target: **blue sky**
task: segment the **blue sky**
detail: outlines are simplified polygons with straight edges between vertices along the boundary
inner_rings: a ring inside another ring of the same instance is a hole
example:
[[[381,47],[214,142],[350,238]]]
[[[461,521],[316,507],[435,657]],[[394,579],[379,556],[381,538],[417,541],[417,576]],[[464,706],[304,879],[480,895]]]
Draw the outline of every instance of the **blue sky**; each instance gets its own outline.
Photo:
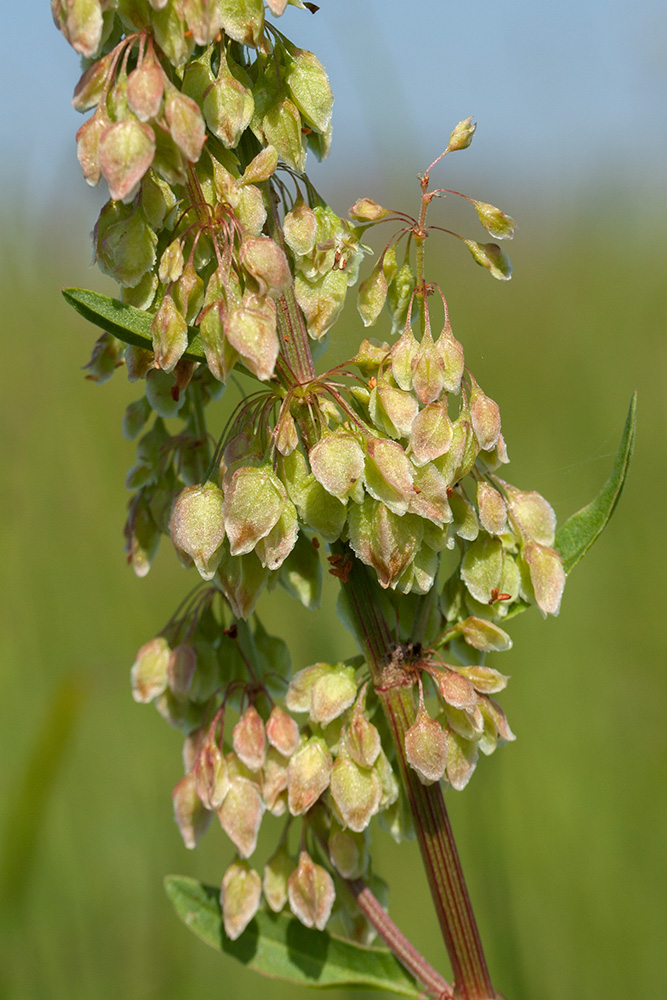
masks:
[[[555,192],[613,186],[642,202],[665,201],[665,159],[667,152],[667,7],[662,0],[580,0],[576,3],[552,3],[541,0],[414,0],[400,3],[377,0],[321,0],[317,15],[289,8],[280,25],[295,42],[315,51],[329,70],[336,99],[334,148],[329,162],[314,172],[316,183],[325,188],[331,177],[350,173],[349,187],[371,192],[383,183],[398,163],[413,176],[442,150],[452,126],[461,118],[473,114],[480,125],[472,149],[455,169],[452,184],[467,173],[496,180],[495,189],[531,191],[549,197]],[[4,11],[0,71],[0,171],[5,201],[19,211],[43,211],[46,206],[96,198],[86,190],[75,159],[74,135],[83,118],[68,105],[78,74],[78,57],[54,28],[47,0],[27,0]]]

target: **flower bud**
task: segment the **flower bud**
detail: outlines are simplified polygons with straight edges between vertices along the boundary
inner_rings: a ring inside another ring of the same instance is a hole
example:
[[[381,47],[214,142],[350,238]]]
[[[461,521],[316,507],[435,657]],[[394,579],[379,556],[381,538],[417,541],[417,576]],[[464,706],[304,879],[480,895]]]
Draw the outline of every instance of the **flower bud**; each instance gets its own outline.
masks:
[[[378,318],[386,301],[388,285],[381,262],[374,267],[369,277],[362,281],[358,288],[357,307],[365,327],[374,325]]]
[[[172,793],[174,815],[186,847],[190,849],[194,849],[208,827],[212,817],[211,813],[204,807],[197,794],[193,775],[189,773],[177,783]]]
[[[282,756],[289,758],[297,750],[299,743],[299,728],[297,722],[283,709],[275,704],[266,723],[266,735],[269,742]]]
[[[364,685],[358,699],[345,730],[345,749],[352,760],[361,767],[366,768],[373,767],[381,751],[381,742],[378,730],[366,717],[364,713],[364,701],[366,690],[366,685]]]
[[[215,723],[210,729],[200,749],[192,769],[198,796],[207,809],[215,811],[221,808],[230,786],[227,762],[222,752],[215,734]]]
[[[241,44],[257,48],[262,40],[264,25],[264,8],[262,0],[219,0],[218,5],[220,12],[220,16],[225,34]]]
[[[444,701],[449,705],[455,708],[466,709],[474,708],[477,704],[477,694],[471,682],[454,670],[443,670],[438,677],[438,689]]]
[[[240,856],[245,859],[251,856],[255,849],[260,825],[265,807],[259,788],[253,781],[241,776],[232,777],[222,804],[217,813],[221,826],[232,842]]]
[[[315,212],[301,200],[297,200],[293,209],[285,215],[283,226],[285,241],[289,247],[297,257],[309,255],[315,246],[318,230],[318,221]]]
[[[445,152],[448,153],[454,151],[462,150],[470,146],[477,124],[472,122],[472,116],[459,122],[451,133]]]
[[[103,22],[102,5],[99,0],[90,0],[90,2],[81,2],[81,0],[61,0],[52,3],[52,14],[56,25],[67,40],[78,53],[85,58],[92,58],[96,53],[102,40]]]
[[[288,262],[284,252],[273,239],[263,236],[259,237],[251,237],[243,241],[239,254],[239,260],[242,266],[256,281],[259,295],[263,297],[267,295],[274,299],[278,298],[291,286],[292,278]]]
[[[183,0],[183,9],[187,23],[197,45],[206,46],[213,42],[219,34],[222,22],[219,7],[215,0]]]
[[[141,179],[153,162],[155,151],[155,135],[151,127],[134,120],[129,119],[116,122],[108,126],[102,134],[99,141],[99,162],[101,172],[108,185],[111,199],[130,203],[137,193]]]
[[[509,650],[512,646],[512,642],[509,636],[500,628],[492,622],[478,617],[468,617],[458,626],[466,642],[474,648],[484,652]]]
[[[314,863],[306,851],[301,851],[297,867],[288,878],[288,897],[291,910],[304,926],[324,930],[329,918],[335,898],[334,881],[324,868]]]
[[[287,768],[288,760],[272,747],[268,748],[262,773],[262,796],[267,808],[272,815],[277,816],[283,815],[287,808]]]
[[[398,442],[376,437],[367,441],[367,457],[365,465],[365,486],[368,493],[394,513],[400,516],[407,511],[414,491],[413,481],[414,469],[403,448]]]
[[[277,150],[270,145],[261,150],[248,165],[244,171],[241,181],[242,185],[258,184],[269,179],[275,172],[278,162]]]
[[[109,126],[109,120],[105,115],[96,112],[92,117],[85,122],[76,133],[77,157],[87,184],[94,186],[98,185],[101,175],[101,170],[99,158],[99,147],[101,137]]]
[[[225,931],[228,937],[233,941],[240,936],[257,912],[260,903],[262,886],[259,875],[248,865],[242,862],[234,862],[228,868],[223,877],[220,897]]]
[[[338,432],[324,437],[311,448],[308,456],[313,475],[329,493],[343,501],[353,492],[364,471],[364,455],[359,441],[351,434],[344,432]]]
[[[168,680],[168,665],[171,651],[167,639],[162,636],[158,636],[142,646],[138,652],[131,670],[131,682],[134,701],[145,703],[150,702],[167,688]]]
[[[367,197],[361,197],[355,202],[348,211],[348,215],[356,221],[363,222],[375,222],[389,215],[389,211],[385,209],[372,199]]]
[[[177,697],[185,698],[190,688],[197,664],[196,652],[193,646],[187,643],[181,643],[171,651],[167,671],[168,685],[173,694]]]
[[[169,526],[172,540],[180,557],[188,557],[193,560],[202,578],[209,581],[213,578],[222,557],[221,546],[225,536],[225,526],[223,518],[223,493],[214,482],[208,482],[202,485],[186,487],[179,495],[174,503]]]
[[[506,281],[512,278],[512,267],[509,259],[497,244],[492,243],[486,244],[481,244],[471,240],[465,239],[463,241],[470,251],[476,263],[486,268],[495,279]]]
[[[147,59],[129,74],[127,82],[127,99],[129,107],[139,120],[144,123],[158,116],[160,111],[165,87],[165,74],[158,62]]]
[[[453,788],[460,791],[466,786],[472,775],[476,766],[478,755],[477,745],[455,732],[449,731],[447,735],[447,778]]]
[[[320,133],[325,133],[330,125],[334,100],[327,74],[322,64],[312,52],[298,48],[293,54],[294,58],[286,75],[286,81],[294,101],[307,124]]]
[[[368,851],[366,847],[365,839],[362,834],[332,827],[328,842],[329,857],[336,870],[343,878],[352,879],[363,877],[367,869],[368,863]]]
[[[270,106],[262,118],[258,128],[251,121],[251,126],[257,137],[263,145],[272,145],[276,148],[279,158],[294,170],[301,172],[305,169],[306,149],[302,132],[301,116],[297,107],[289,98],[285,97],[278,100]]]
[[[414,363],[419,349],[419,344],[412,331],[411,325],[407,324],[400,338],[393,346],[390,353],[391,359],[391,370],[395,381],[402,390],[407,391],[412,390],[412,384]]]
[[[233,729],[233,749],[241,761],[252,771],[258,771],[263,767],[266,755],[266,740],[264,724],[255,707],[250,704]]]
[[[412,454],[412,458],[416,465],[422,466],[445,454],[451,446],[453,434],[451,421],[445,405],[438,403],[431,403],[423,408],[416,416],[412,425],[410,433],[410,450]]]
[[[535,491],[521,491],[504,482],[503,484],[508,496],[507,506],[512,527],[520,536],[524,542],[534,541],[545,547],[553,546],[556,527],[556,518],[553,509],[546,499]]]
[[[167,372],[172,372],[188,346],[187,327],[185,320],[177,308],[172,296],[167,294],[164,298],[151,323],[151,332],[156,366]]]
[[[310,808],[329,785],[332,768],[332,759],[325,742],[320,737],[311,737],[296,752],[290,760],[287,771],[289,812],[293,815],[301,815]]]
[[[167,247],[164,251],[160,259],[158,274],[159,280],[164,284],[177,281],[183,272],[184,262],[182,244],[180,238],[175,238]]]
[[[498,404],[487,396],[473,379],[472,389],[469,400],[470,413],[473,428],[481,449],[485,451],[493,450],[497,443],[501,424]]]
[[[276,330],[276,309],[273,299],[245,292],[241,303],[228,311],[224,320],[224,330],[228,341],[239,354],[252,373],[260,380],[267,381],[272,377],[279,348]]]
[[[555,550],[535,542],[530,542],[524,549],[522,554],[529,568],[530,574],[530,580],[534,593],[535,600],[543,615],[551,614],[556,616],[559,612],[561,599],[565,583],[565,574],[560,556]]]
[[[438,781],[443,777],[447,763],[448,745],[447,737],[439,723],[429,716],[421,697],[420,704],[416,720],[405,734],[405,749],[408,762],[416,772],[422,784],[428,785]]]
[[[226,484],[223,511],[225,525],[229,539],[231,556],[235,556],[251,552],[259,540],[267,536],[278,522],[284,509],[287,498],[283,485],[269,466],[248,466],[236,470]]]
[[[284,847],[279,847],[267,862],[264,869],[263,886],[264,896],[268,905],[273,912],[281,912],[287,900],[287,888],[288,878],[295,868],[294,863]]]
[[[377,813],[381,798],[381,787],[379,779],[373,770],[359,767],[347,753],[342,753],[334,762],[331,778],[331,795],[344,825],[355,832],[362,832],[368,825],[373,815]]]
[[[480,479],[477,485],[477,506],[481,526],[490,534],[502,535],[507,529],[507,509],[502,495],[484,480]]]
[[[501,691],[507,686],[508,678],[492,668],[482,665],[472,665],[474,666],[458,667],[457,669],[459,673],[470,681],[478,692],[485,694],[495,693]]]
[[[473,598],[483,604],[489,604],[493,599],[493,592],[498,591],[503,567],[503,550],[501,540],[481,534],[470,546],[465,553],[461,563],[461,576]]]
[[[499,209],[490,204],[473,200],[472,203],[476,210],[482,225],[490,234],[498,239],[510,239],[514,236],[515,221]]]
[[[393,438],[407,437],[410,433],[414,421],[419,411],[419,405],[412,394],[390,385],[385,379],[381,378],[370,394],[369,405],[370,416],[376,428],[381,432]]]

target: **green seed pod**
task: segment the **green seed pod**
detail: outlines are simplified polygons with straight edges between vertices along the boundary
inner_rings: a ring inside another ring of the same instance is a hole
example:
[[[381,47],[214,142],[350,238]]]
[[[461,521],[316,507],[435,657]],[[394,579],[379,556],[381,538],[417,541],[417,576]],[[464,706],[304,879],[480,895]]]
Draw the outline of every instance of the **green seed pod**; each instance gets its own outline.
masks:
[[[522,556],[529,568],[531,585],[533,590],[535,602],[544,616],[548,614],[558,615],[565,582],[565,574],[560,556],[555,550],[535,542],[529,542],[522,551]]]
[[[273,239],[266,237],[251,237],[244,240],[239,250],[239,261],[244,270],[255,280],[257,293],[261,296],[269,295],[274,299],[278,298],[292,285],[292,277],[288,262],[284,252]]]
[[[460,625],[461,633],[468,644],[474,648],[484,652],[509,650],[512,646],[512,642],[509,636],[498,626],[488,620],[473,616],[465,619]]]
[[[233,941],[240,936],[257,912],[260,903],[262,885],[259,875],[246,863],[235,861],[227,869],[223,877],[220,898],[224,925],[227,936]]]
[[[285,215],[283,229],[286,243],[297,257],[306,256],[313,252],[318,233],[318,221],[316,213],[300,198],[292,210]]]
[[[481,244],[465,238],[463,241],[470,251],[476,263],[486,268],[495,279],[506,281],[512,278],[512,267],[509,259],[497,244],[492,243],[486,244]]]
[[[85,58],[93,58],[100,46],[102,40],[103,24],[102,3],[98,0],[52,0],[51,8],[55,24],[67,40],[78,53]]]
[[[375,222],[389,215],[389,211],[385,209],[372,199],[367,197],[361,197],[355,202],[348,211],[348,215],[353,219],[362,223],[369,222]]]
[[[207,89],[203,98],[202,110],[208,127],[222,142],[226,148],[232,149],[237,146],[254,113],[255,105],[249,82],[242,70],[233,63],[233,72],[223,49],[220,58],[220,64],[217,77]]]
[[[288,879],[295,867],[294,862],[287,852],[284,847],[279,847],[267,862],[264,869],[263,886],[264,896],[268,905],[273,912],[280,912],[287,901],[287,887]]]
[[[503,549],[501,541],[482,533],[466,550],[461,563],[461,576],[473,598],[483,604],[489,604],[493,599],[493,592],[498,593],[503,565]]]
[[[165,690],[168,683],[168,668],[171,651],[166,637],[159,636],[144,644],[139,650],[131,670],[131,681],[133,697],[135,701],[142,703],[148,703]]]
[[[447,759],[447,778],[452,787],[456,790],[462,790],[468,783],[476,766],[478,755],[478,750],[476,742],[472,742],[455,732],[449,731],[447,742],[448,746]]]
[[[110,123],[105,113],[97,111],[94,115],[83,124],[76,133],[77,157],[87,184],[91,186],[97,186],[101,177],[101,168],[99,158],[99,148],[101,136],[105,133]]]
[[[190,689],[197,664],[197,656],[195,648],[190,643],[181,643],[172,650],[168,664],[167,672],[168,686],[174,696],[178,698],[186,698]]]
[[[310,697],[309,716],[312,721],[326,726],[341,715],[354,701],[357,695],[357,686],[354,667],[340,664],[336,666],[320,665],[323,669],[319,671],[310,690]]]
[[[151,127],[136,120],[129,119],[112,123],[101,135],[99,141],[99,164],[102,175],[107,183],[112,200],[116,201],[131,202],[139,189],[140,181],[152,163],[155,153],[155,134]]]
[[[357,492],[355,488],[362,478],[364,471],[364,453],[357,438],[346,432],[340,431],[324,437],[310,449],[308,457],[313,474],[319,483],[333,496],[344,502],[350,494]]]
[[[296,752],[289,761],[287,772],[289,812],[293,815],[301,815],[309,810],[319,797],[329,786],[332,768],[332,759],[325,741],[318,737],[310,737]]]
[[[411,326],[408,322],[399,340],[395,343],[390,352],[391,360],[391,369],[393,377],[399,387],[405,391],[412,390],[413,369],[416,356],[419,349],[419,344],[413,334]]]
[[[436,348],[443,363],[443,391],[458,394],[460,390],[460,384],[464,369],[464,353],[462,345],[453,335],[450,327],[446,324],[436,342]]]
[[[269,812],[275,816],[282,816],[287,811],[287,759],[272,747],[269,747],[262,773],[262,796]]]
[[[216,579],[229,603],[235,616],[242,619],[247,619],[253,611],[259,596],[266,582],[269,571],[261,565],[260,561],[254,553],[236,556],[230,556],[228,542],[224,541],[222,548],[222,558],[217,574]]]
[[[521,491],[507,483],[501,481],[507,495],[507,507],[512,528],[521,538],[525,542],[533,541],[547,547],[553,546],[556,527],[556,518],[552,507],[537,491]]]
[[[193,850],[211,823],[212,814],[204,806],[197,795],[194,776],[190,772],[177,783],[172,793],[174,815],[186,847]]]
[[[465,710],[476,708],[478,697],[473,685],[466,677],[453,670],[445,669],[438,674],[438,689],[443,700],[452,707]]]
[[[228,36],[241,44],[255,47],[259,46],[263,36],[264,20],[264,8],[262,0],[217,0],[223,29]]]
[[[498,239],[513,239],[514,231],[516,224],[514,220],[499,209],[490,204],[473,200],[472,202],[479,217],[482,225],[490,234]]]
[[[359,767],[346,752],[339,755],[334,763],[331,778],[331,795],[344,825],[353,831],[359,833],[366,829],[373,815],[377,813],[381,799],[381,785],[376,773],[371,769]]]
[[[215,40],[219,33],[222,25],[220,9],[216,0],[183,0],[183,9],[188,27],[192,33],[197,45],[206,46]]]
[[[490,534],[502,535],[507,530],[507,508],[502,495],[484,480],[480,479],[477,485],[477,503],[480,525]]]
[[[286,76],[286,81],[292,97],[307,124],[318,132],[324,133],[330,125],[334,100],[326,70],[314,54],[308,50],[294,49]]]
[[[192,769],[197,793],[203,805],[209,810],[216,811],[221,807],[230,786],[230,781],[227,762],[222,752],[215,734],[215,727],[212,725],[198,753]]]
[[[412,460],[417,466],[423,466],[447,453],[451,446],[453,436],[452,423],[449,417],[446,406],[440,403],[431,403],[423,408],[416,416],[410,430],[410,449]]]
[[[462,150],[470,146],[474,134],[476,129],[476,123],[473,123],[472,116],[459,122],[450,135],[448,143],[445,152],[448,153],[454,151]]]
[[[199,485],[186,487],[178,496],[174,504],[169,525],[172,540],[179,556],[187,565],[191,559],[204,580],[212,580],[222,557],[221,547],[225,537],[224,506],[222,490],[215,483],[209,482]]]
[[[386,301],[388,285],[381,262],[378,263],[369,276],[358,286],[357,307],[365,327],[374,325],[380,315]]]
[[[498,404],[487,396],[480,388],[472,376],[472,389],[469,399],[469,404],[472,426],[481,449],[485,451],[489,451],[496,447],[501,426],[500,413]]]
[[[127,101],[130,109],[143,124],[159,116],[165,89],[166,76],[159,63],[151,58],[147,58],[129,74],[127,82]]]
[[[224,320],[224,332],[229,343],[239,354],[249,369],[262,381],[267,381],[272,377],[279,348],[276,330],[276,309],[273,299],[245,292],[241,303],[227,311]]]
[[[459,673],[470,681],[478,692],[482,694],[489,694],[498,692],[502,690],[506,687],[509,678],[492,668],[482,665],[471,665],[473,666],[459,667],[456,668]],[[484,709],[484,703],[481,708]]]
[[[408,762],[416,772],[422,784],[429,785],[440,780],[444,775],[447,762],[448,748],[448,739],[440,724],[434,719],[430,717],[424,705],[423,699],[420,695],[420,705],[416,720],[405,734],[405,749]]]
[[[376,437],[367,442],[367,456],[365,464],[365,487],[368,493],[394,513],[400,516],[407,511],[414,492],[414,467],[398,442]]]
[[[291,910],[304,926],[324,930],[329,918],[335,898],[335,890],[333,880],[324,868],[314,863],[306,851],[301,851],[297,867],[288,878],[288,897]]]
[[[283,512],[287,499],[285,489],[269,465],[259,467],[253,466],[238,468],[230,478],[225,487],[224,510],[224,520],[230,544],[230,551],[232,556],[248,553],[254,549],[258,541],[268,535],[278,522]]]
[[[241,762],[253,772],[259,771],[264,765],[266,754],[266,737],[264,724],[255,707],[250,704],[235,726],[233,732],[233,748]]]
[[[196,102],[173,86],[168,84],[166,91],[165,104],[165,116],[172,138],[187,159],[193,163],[199,159],[205,139],[206,128],[202,114]]]
[[[94,242],[97,262],[103,272],[113,277],[124,286],[135,287],[155,263],[157,236],[146,222],[143,213],[139,210],[121,203],[110,201],[103,207],[94,230]]]
[[[234,845],[240,856],[245,859],[251,856],[255,849],[260,826],[265,807],[260,791],[256,783],[243,776],[230,777],[230,784],[221,807],[216,811],[223,829]]]

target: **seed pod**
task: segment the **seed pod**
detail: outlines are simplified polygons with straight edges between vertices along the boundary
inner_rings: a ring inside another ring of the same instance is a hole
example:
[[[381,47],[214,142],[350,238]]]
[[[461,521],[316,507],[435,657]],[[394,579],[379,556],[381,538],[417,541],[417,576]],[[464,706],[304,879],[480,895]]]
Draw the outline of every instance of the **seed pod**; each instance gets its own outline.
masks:
[[[512,527],[524,542],[537,542],[542,546],[551,547],[554,543],[556,524],[556,518],[553,509],[546,499],[535,491],[521,491],[507,483],[502,483],[508,495],[507,506]]]
[[[262,796],[267,808],[272,815],[279,816],[284,814],[287,808],[287,768],[288,760],[272,747],[268,748],[262,773]]]
[[[310,702],[309,715],[311,720],[325,726],[329,725],[333,720],[337,718],[353,703],[357,695],[357,687],[354,667],[341,665],[331,667],[327,666],[315,680],[310,692]]]
[[[451,133],[445,152],[448,153],[454,151],[462,150],[470,146],[474,134],[476,129],[476,123],[473,123],[472,116],[459,122]]]
[[[168,682],[168,668],[171,651],[167,639],[159,635],[142,646],[138,652],[131,670],[131,680],[133,697],[136,702],[147,703],[166,690]]]
[[[151,333],[155,358],[155,365],[168,373],[173,370],[188,346],[187,325],[184,318],[179,311],[171,295],[166,294],[151,324]]]
[[[148,58],[129,74],[127,82],[127,100],[130,108],[140,121],[144,123],[158,116],[161,107],[165,86],[165,75],[159,63]]]
[[[102,134],[99,141],[99,163],[101,172],[108,185],[111,198],[116,201],[131,202],[137,193],[141,179],[152,164],[156,149],[155,134],[150,126],[131,119],[111,123]]]
[[[506,281],[512,278],[512,268],[510,260],[496,243],[483,244],[467,239],[462,239],[470,251],[476,263],[486,268],[495,279]]]
[[[541,545],[536,542],[530,542],[524,549],[522,555],[529,568],[530,578],[536,603],[545,617],[547,614],[558,615],[560,608],[560,604],[565,582],[565,574],[560,556],[554,549]]]
[[[342,830],[333,825],[328,841],[329,858],[337,871],[343,878],[352,879],[364,877],[368,864],[368,852],[363,834],[353,832],[349,830]]]
[[[484,652],[509,650],[512,646],[512,642],[509,636],[498,626],[488,620],[473,616],[464,620],[459,627],[466,642],[471,646]]]
[[[477,506],[481,526],[490,534],[500,535],[507,530],[507,509],[502,495],[484,480],[480,479],[477,485]]]
[[[212,725],[198,753],[192,769],[197,793],[204,806],[210,810],[217,811],[221,807],[230,785],[227,762],[222,752],[215,734],[215,726]]]
[[[477,704],[478,696],[471,682],[466,678],[454,670],[444,670],[438,674],[438,689],[444,701],[449,705],[455,708],[464,709],[474,708]]]
[[[474,541],[466,551],[461,563],[461,576],[473,598],[483,604],[489,604],[493,599],[493,591],[498,592],[503,566],[503,550],[501,540],[482,534]]]
[[[224,320],[224,330],[228,341],[241,357],[255,376],[262,381],[267,381],[272,377],[279,348],[276,330],[276,309],[273,299],[245,292],[241,303],[227,311]]]
[[[171,651],[167,670],[168,684],[169,688],[176,697],[185,698],[189,691],[197,664],[197,657],[195,648],[188,643],[181,643]]]
[[[491,204],[473,200],[472,202],[478,215],[482,225],[490,234],[498,239],[510,239],[514,236],[515,221],[505,213]]]
[[[466,786],[472,775],[476,766],[478,755],[477,744],[461,736],[455,732],[449,731],[447,735],[447,779],[455,790],[461,790]]]
[[[290,286],[292,282],[292,277],[288,262],[284,252],[272,238],[261,236],[244,239],[239,252],[239,262],[246,271],[256,281],[258,294],[262,296],[268,295],[275,299],[279,298]]]
[[[218,485],[210,481],[201,485],[186,487],[178,496],[173,507],[169,525],[172,540],[181,559],[193,561],[203,579],[210,580],[214,577],[222,556],[221,546],[225,537],[225,526],[223,516],[223,494]]]
[[[308,456],[313,475],[329,493],[341,500],[345,501],[361,479],[364,471],[364,455],[359,441],[351,434],[341,432],[325,436],[311,448]]]
[[[444,775],[448,757],[448,742],[447,737],[440,724],[429,715],[424,705],[423,698],[420,692],[420,704],[416,720],[405,734],[405,746],[407,761],[416,772],[422,784],[428,785],[440,780]]]
[[[229,788],[222,804],[217,814],[223,829],[234,845],[242,858],[247,858],[251,856],[256,846],[259,829],[265,808],[258,786],[252,780],[239,776],[231,778]]]
[[[433,403],[426,406],[416,415],[410,431],[410,449],[414,463],[421,466],[442,456],[449,450],[453,439],[452,423],[449,417],[446,406],[440,403]]]
[[[282,756],[289,758],[297,750],[299,743],[299,728],[297,722],[283,709],[275,704],[266,723],[266,735],[269,742]]]
[[[499,407],[497,403],[486,395],[472,378],[473,385],[469,400],[470,413],[473,428],[481,449],[485,451],[492,450],[496,446],[501,427]]]
[[[186,847],[190,849],[194,849],[209,825],[212,815],[203,805],[196,792],[195,780],[191,772],[177,783],[172,793],[174,815]]]
[[[365,464],[365,487],[368,493],[394,513],[400,516],[406,513],[414,490],[413,483],[414,469],[404,450],[399,443],[384,438],[374,437],[367,442],[367,456]]]
[[[262,885],[259,875],[247,864],[236,861],[229,866],[223,877],[220,897],[225,931],[228,937],[233,941],[240,936],[257,912],[260,903]]]
[[[325,133],[330,125],[334,100],[327,74],[322,64],[311,51],[296,48],[293,53],[293,58],[286,76],[286,81],[294,101],[307,124],[320,133]]]
[[[288,879],[295,867],[294,862],[287,852],[284,847],[279,847],[267,862],[264,869],[263,886],[264,895],[268,905],[273,912],[281,912],[287,900],[287,887]]]
[[[332,768],[332,759],[325,741],[318,737],[311,737],[296,752],[290,760],[287,771],[289,812],[293,815],[301,815],[309,809],[329,785]]]
[[[266,754],[266,740],[264,724],[255,707],[250,704],[235,726],[233,732],[233,749],[241,761],[252,771],[258,771],[263,767]]]
[[[288,880],[288,897],[291,910],[304,926],[324,930],[329,918],[335,898],[334,881],[324,868],[314,863],[306,851],[301,851],[297,868],[293,871]]]
[[[381,788],[379,779],[373,770],[359,767],[346,752],[336,757],[331,776],[331,795],[344,825],[355,832],[361,832],[367,827],[373,815],[377,813],[381,798]]]

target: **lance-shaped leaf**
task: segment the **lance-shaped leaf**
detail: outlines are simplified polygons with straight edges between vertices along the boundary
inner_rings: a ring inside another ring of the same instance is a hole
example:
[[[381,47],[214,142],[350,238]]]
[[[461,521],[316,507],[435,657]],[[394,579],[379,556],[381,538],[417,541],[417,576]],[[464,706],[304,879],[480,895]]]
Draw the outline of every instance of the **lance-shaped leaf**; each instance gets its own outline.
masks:
[[[209,946],[240,961],[246,967],[269,977],[283,979],[298,985],[314,987],[363,987],[387,991],[416,1000],[421,996],[421,988],[403,968],[393,954],[387,949],[366,947],[328,933],[306,928],[288,913],[272,914],[260,909],[237,943],[232,942],[224,932],[218,888],[206,886],[194,879],[180,876],[169,876],[165,881],[166,891],[180,919]]]
[[[637,393],[632,398],[619,448],[616,455],[612,473],[595,499],[568,519],[558,530],[556,536],[555,547],[562,557],[564,571],[568,574],[593,544],[605,528],[614,511],[619,500],[627,478],[635,440]]]
[[[152,352],[151,326],[153,319],[153,315],[111,297],[89,290],[77,288],[66,288],[61,291],[64,298],[77,312],[90,322],[115,336],[126,343]],[[192,338],[183,357],[189,360],[206,361],[199,337],[194,330],[188,330]]]

